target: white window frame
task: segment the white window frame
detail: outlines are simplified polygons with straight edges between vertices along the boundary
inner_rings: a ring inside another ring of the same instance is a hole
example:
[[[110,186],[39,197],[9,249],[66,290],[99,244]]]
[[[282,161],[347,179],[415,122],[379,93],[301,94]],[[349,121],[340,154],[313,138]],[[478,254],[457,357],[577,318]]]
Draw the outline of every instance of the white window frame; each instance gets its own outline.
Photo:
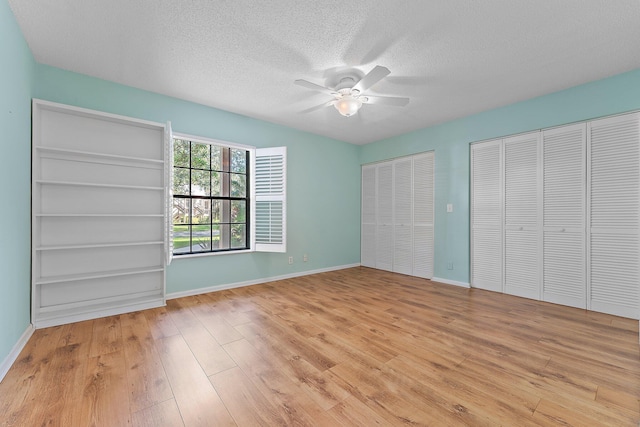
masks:
[[[250,213],[249,217],[250,245],[249,249],[243,249],[227,251],[209,252],[179,255],[179,258],[186,258],[238,254],[254,252],[286,252],[286,147],[257,148],[252,146],[183,133],[175,132],[168,136],[169,147],[168,152],[169,161],[167,163],[168,173],[171,177],[167,179],[167,210],[169,214],[167,232],[168,245],[171,249],[167,259],[167,266],[173,257],[173,223],[171,216],[173,201],[172,186],[173,168],[173,145],[175,139],[182,139],[196,142],[249,151],[250,155],[249,174],[250,189],[249,198],[249,205]],[[283,228],[282,242],[270,244],[256,243],[256,200],[262,200],[256,193],[256,156],[275,155],[282,155],[284,176],[281,184],[282,192],[267,196],[269,200],[281,200],[283,204],[282,228]]]

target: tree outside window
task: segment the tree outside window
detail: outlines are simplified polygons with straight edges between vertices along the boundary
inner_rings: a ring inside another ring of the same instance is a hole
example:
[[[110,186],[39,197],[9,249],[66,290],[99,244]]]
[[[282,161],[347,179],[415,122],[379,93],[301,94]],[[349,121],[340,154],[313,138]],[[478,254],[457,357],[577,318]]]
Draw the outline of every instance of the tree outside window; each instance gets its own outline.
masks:
[[[173,209],[172,213],[174,244],[174,255],[209,252],[249,249],[249,235],[248,210],[249,206],[248,179],[249,152],[246,150],[221,146],[183,139],[174,139]]]

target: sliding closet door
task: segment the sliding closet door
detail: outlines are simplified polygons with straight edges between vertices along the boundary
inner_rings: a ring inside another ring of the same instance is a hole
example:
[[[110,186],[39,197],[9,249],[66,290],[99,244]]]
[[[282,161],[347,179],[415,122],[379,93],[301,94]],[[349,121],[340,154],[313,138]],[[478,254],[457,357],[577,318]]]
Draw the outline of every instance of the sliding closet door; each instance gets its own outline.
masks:
[[[539,263],[539,215],[538,210],[539,190],[538,185],[539,163],[539,146],[540,132],[504,139],[505,194],[505,217],[504,238],[505,248],[504,293],[535,299],[540,299]]]
[[[434,252],[434,151],[419,155],[413,157],[413,275],[429,279],[433,277]]]
[[[589,296],[590,309],[638,319],[640,277],[638,268],[639,258],[639,240],[640,148],[640,137],[638,113],[590,122],[589,130],[590,167],[589,182],[590,203],[589,218],[590,283]]]
[[[411,275],[413,271],[412,247],[413,243],[412,222],[413,224],[412,211],[412,159],[409,157],[396,160],[393,163],[394,178],[393,181],[393,206],[394,212],[393,216],[394,228],[393,272]]]
[[[479,143],[471,145],[471,280],[472,286],[555,303],[633,318],[640,319],[640,113],[634,113],[550,129],[500,140]]]
[[[577,124],[543,131],[543,222],[544,226],[543,239],[543,300],[586,309],[585,245],[586,139],[586,124]]]
[[[367,165],[362,167],[362,213],[361,236],[361,265],[368,267],[375,267],[376,253],[376,165]]]
[[[503,290],[502,282],[503,256],[502,225],[502,185],[502,144],[500,140],[471,145],[472,199],[471,203],[472,235],[472,260],[471,283],[473,287],[500,292]]]
[[[376,242],[376,268],[391,271],[393,270],[394,231],[393,214],[393,164],[389,162],[377,164],[377,181],[376,185],[377,191],[376,209],[377,213]]]
[[[420,154],[362,166],[362,173],[361,265],[430,279],[433,275],[434,231],[434,152]]]

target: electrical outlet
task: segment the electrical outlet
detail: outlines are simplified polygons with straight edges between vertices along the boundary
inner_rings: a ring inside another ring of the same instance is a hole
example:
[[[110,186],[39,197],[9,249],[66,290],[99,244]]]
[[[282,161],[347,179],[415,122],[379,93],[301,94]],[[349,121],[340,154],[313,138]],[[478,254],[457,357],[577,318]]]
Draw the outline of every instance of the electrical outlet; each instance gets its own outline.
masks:
[[[453,270],[453,262],[448,262],[447,265],[447,269],[449,270]]]
[[[303,256],[303,262],[307,262],[308,260],[308,256],[309,255],[305,254]]]
[[[289,264],[293,264],[293,256],[289,256],[288,261]]]

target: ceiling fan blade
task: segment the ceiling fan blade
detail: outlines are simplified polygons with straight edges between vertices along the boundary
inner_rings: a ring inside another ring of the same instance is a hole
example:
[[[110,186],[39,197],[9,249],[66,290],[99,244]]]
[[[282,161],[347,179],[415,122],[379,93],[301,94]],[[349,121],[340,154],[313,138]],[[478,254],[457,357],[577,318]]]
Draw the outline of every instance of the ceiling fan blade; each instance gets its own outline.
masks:
[[[410,99],[405,97],[397,97],[375,96],[369,96],[367,95],[360,98],[363,99],[363,103],[372,104],[386,105],[393,106],[406,106],[409,102]],[[366,102],[364,99],[362,98],[366,98]]]
[[[325,87],[302,79],[297,79],[294,83],[300,86],[317,91],[333,95],[338,93],[335,91]]]
[[[369,88],[389,74],[390,74],[390,70],[388,68],[381,66],[376,66],[356,84],[353,88],[357,90],[361,93]]]
[[[325,107],[332,106],[335,102],[335,100],[334,100],[314,106],[311,107],[301,111],[298,113],[304,114],[313,112],[324,108]]]

